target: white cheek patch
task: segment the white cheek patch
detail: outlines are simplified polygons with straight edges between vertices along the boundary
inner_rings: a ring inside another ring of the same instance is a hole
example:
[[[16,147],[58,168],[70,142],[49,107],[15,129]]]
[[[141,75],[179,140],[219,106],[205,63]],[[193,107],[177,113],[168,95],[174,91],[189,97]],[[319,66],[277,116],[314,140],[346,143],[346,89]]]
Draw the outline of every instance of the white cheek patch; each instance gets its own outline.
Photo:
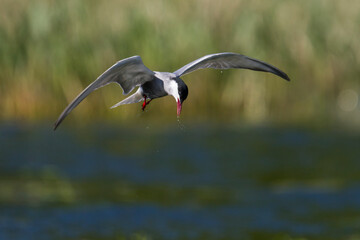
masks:
[[[164,88],[166,92],[170,95],[172,95],[175,99],[176,101],[180,99],[180,97],[178,91],[178,86],[177,82],[173,81],[175,80],[171,80],[169,81],[164,81]]]

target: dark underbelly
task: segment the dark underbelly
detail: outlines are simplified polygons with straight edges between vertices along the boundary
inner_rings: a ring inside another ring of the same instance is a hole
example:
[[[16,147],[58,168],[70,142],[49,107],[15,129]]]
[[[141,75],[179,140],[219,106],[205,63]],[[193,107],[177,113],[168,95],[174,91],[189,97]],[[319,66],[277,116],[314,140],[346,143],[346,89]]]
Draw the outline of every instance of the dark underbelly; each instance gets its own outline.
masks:
[[[162,97],[168,95],[164,90],[164,88],[163,81],[160,80],[156,78],[155,80],[148,82],[142,85],[143,92],[146,96],[148,98],[152,99]]]

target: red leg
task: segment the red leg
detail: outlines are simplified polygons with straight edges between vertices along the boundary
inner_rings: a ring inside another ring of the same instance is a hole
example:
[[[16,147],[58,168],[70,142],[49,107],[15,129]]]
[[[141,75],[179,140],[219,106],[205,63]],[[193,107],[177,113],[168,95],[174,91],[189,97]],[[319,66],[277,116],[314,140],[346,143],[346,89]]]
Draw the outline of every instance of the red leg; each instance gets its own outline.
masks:
[[[145,108],[147,104],[146,101],[146,97],[144,94],[144,101],[142,105],[142,110],[144,111]]]
[[[144,94],[144,101],[142,105],[142,111],[143,109],[143,112],[146,107],[146,105],[148,105],[152,100],[151,98],[147,103],[146,100],[147,98]]]

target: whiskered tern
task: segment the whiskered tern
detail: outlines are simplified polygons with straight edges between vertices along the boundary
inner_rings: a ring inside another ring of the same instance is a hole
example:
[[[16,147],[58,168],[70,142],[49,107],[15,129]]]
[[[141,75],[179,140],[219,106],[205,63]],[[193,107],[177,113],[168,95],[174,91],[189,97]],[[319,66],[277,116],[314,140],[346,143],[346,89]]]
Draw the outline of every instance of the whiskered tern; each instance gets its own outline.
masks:
[[[177,115],[179,116],[181,112],[183,103],[188,95],[188,87],[180,77],[184,75],[192,72],[198,69],[210,68],[219,69],[230,69],[234,68],[247,69],[272,73],[286,80],[290,81],[289,77],[281,70],[273,66],[262,61],[239,54],[233,53],[217,53],[204,56],[186,65],[172,73],[168,72],[162,72],[152,71],[144,65],[140,56],[134,56],[119,61],[109,68],[79,94],[63,111],[54,125],[54,131],[68,114],[85,98],[92,92],[97,89],[105,86],[110,83],[118,83],[123,90],[123,94],[127,96],[135,87],[139,87],[135,93],[111,107],[112,108],[125,104],[137,103],[143,100],[142,110],[154,99],[170,95],[174,97],[177,103]]]

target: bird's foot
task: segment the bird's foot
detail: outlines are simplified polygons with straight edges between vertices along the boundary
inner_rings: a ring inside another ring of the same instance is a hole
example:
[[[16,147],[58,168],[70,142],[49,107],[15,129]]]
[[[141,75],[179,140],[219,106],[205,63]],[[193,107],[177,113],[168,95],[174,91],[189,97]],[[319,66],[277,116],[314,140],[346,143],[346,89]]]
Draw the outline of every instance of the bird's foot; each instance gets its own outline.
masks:
[[[145,99],[142,105],[142,110],[144,111],[147,104],[146,103],[146,96]]]
[[[142,110],[144,111],[146,107],[146,105],[148,105],[152,100],[151,98],[147,103],[146,101],[146,97],[144,97],[144,101],[142,105]]]

